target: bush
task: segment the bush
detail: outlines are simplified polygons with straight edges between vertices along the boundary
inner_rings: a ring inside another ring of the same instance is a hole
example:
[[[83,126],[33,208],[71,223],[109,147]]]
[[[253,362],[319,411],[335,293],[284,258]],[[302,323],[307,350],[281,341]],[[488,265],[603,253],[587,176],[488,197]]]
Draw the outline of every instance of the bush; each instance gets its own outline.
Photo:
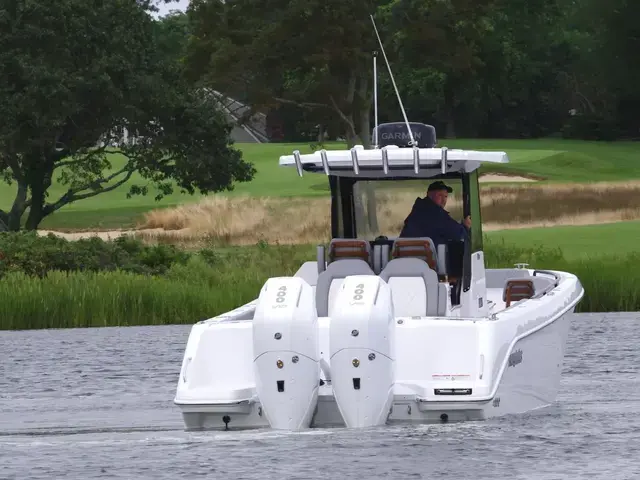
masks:
[[[584,113],[570,117],[562,129],[562,137],[566,139],[576,139],[590,141],[613,141],[620,137],[621,133],[617,126],[615,118],[611,115],[590,113]]]
[[[164,274],[175,263],[183,264],[189,259],[190,254],[182,251],[171,245],[148,246],[133,238],[124,236],[112,241],[105,241],[97,237],[73,241],[69,241],[51,234],[41,237],[34,232],[0,233],[0,276],[10,272],[22,272],[28,275],[43,277],[50,271],[69,272],[73,271],[84,272],[113,271],[118,270],[134,273],[152,275]]]

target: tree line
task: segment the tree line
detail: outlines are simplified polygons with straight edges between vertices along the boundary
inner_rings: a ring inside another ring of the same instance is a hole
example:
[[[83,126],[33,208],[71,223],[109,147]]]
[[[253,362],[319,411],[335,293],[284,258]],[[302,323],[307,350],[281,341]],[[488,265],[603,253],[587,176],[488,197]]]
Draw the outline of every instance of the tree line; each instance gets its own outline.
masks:
[[[640,138],[640,62],[636,61],[640,47],[640,2],[628,0],[356,0],[348,2],[337,0],[235,0],[195,0],[187,12],[193,32],[186,57],[192,79],[213,86],[259,109],[278,111],[291,138],[309,132],[321,125],[333,135],[344,135],[349,141],[370,134],[372,98],[372,55],[379,49],[369,15],[374,15],[409,118],[434,125],[442,137],[528,138],[555,135],[567,138],[606,140]],[[395,121],[403,119],[385,66],[379,53],[379,108],[381,121]]]
[[[369,15],[374,15],[410,120],[434,124],[441,137],[533,137],[556,135],[572,138],[607,140],[640,138],[640,63],[636,60],[640,47],[640,3],[629,0],[339,0],[192,0],[187,12],[154,19],[154,1],[150,0],[0,0],[0,180],[13,187],[12,203],[0,206],[0,230],[37,229],[43,219],[69,204],[127,185],[126,195],[147,195],[153,186],[158,199],[176,189],[192,194],[223,191],[254,177],[255,169],[231,142],[231,127],[214,89],[268,114],[270,126],[281,126],[281,140],[299,140],[314,135],[346,138],[347,142],[368,144],[372,125],[372,57],[379,49]],[[379,121],[396,121],[402,118],[382,57],[379,51]],[[54,180],[64,187],[62,194],[51,193]]]

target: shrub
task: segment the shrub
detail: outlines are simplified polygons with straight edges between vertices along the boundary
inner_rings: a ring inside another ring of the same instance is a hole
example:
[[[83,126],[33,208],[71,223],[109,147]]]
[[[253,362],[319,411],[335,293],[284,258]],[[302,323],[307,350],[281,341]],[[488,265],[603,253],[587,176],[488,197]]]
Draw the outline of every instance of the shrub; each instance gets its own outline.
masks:
[[[171,245],[148,246],[138,240],[124,236],[112,241],[105,241],[97,237],[71,241],[52,235],[40,236],[33,232],[0,233],[0,276],[9,272],[23,272],[29,275],[44,276],[50,271],[90,271],[94,272],[119,270],[141,274],[163,274],[175,263],[184,264],[191,255]]]

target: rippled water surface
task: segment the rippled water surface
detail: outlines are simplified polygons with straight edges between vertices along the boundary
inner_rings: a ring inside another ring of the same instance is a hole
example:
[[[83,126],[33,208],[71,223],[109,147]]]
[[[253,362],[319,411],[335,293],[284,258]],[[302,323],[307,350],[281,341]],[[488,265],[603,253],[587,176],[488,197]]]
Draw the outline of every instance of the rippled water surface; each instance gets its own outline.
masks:
[[[365,479],[374,478],[406,479],[435,478],[468,479],[640,479],[640,314],[582,314],[574,316],[558,404],[541,412],[472,423],[376,429],[358,432],[334,429],[295,434],[276,433],[272,431],[185,433],[178,409],[172,403],[183,350],[191,326],[146,327],[9,332],[0,332],[0,479],[96,479],[119,478],[152,480],[202,477],[226,479]]]

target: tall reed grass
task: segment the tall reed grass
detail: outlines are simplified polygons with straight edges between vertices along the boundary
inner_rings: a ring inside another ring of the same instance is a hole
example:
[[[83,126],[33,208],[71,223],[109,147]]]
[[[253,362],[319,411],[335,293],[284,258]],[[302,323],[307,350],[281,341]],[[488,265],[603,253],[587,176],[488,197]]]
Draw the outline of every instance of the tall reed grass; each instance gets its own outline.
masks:
[[[196,203],[154,210],[147,213],[136,235],[147,241],[187,245],[234,244],[251,245],[261,240],[291,244],[304,244],[327,241],[330,236],[330,201],[328,197],[291,198],[211,195]],[[611,183],[569,184],[481,185],[482,218],[484,231],[563,225],[582,225],[617,222],[640,218],[640,181]],[[380,233],[390,236],[397,235],[417,196],[424,196],[426,183],[417,182],[407,187],[376,187],[376,210]],[[454,192],[449,198],[447,208],[455,219],[462,219],[462,201],[454,184]]]
[[[524,262],[529,264],[529,268],[545,269],[569,272],[577,275],[585,290],[585,295],[575,312],[633,312],[640,311],[640,276],[637,271],[640,260],[640,251],[622,255],[606,255],[569,261],[565,259],[561,248],[551,249],[543,247],[529,249],[521,248],[505,243],[485,240],[485,260],[489,268],[499,268],[512,267],[516,263]]]
[[[221,248],[191,257],[186,263],[175,263],[163,275],[145,275],[121,271],[99,272],[68,272],[52,271],[41,277],[15,272],[6,273],[0,281],[0,329],[25,329],[171,324],[191,324],[227,311],[256,298],[262,285],[267,278],[278,275],[292,275],[304,261],[315,259],[315,245],[284,246],[261,243],[255,246]],[[640,261],[640,254],[572,262],[565,261],[561,251],[542,248],[528,249],[486,241],[486,259],[489,267],[509,267],[518,262],[528,262],[532,268],[557,269],[577,274],[586,290],[585,297],[577,309],[581,312],[640,311],[640,277],[636,271]]]

